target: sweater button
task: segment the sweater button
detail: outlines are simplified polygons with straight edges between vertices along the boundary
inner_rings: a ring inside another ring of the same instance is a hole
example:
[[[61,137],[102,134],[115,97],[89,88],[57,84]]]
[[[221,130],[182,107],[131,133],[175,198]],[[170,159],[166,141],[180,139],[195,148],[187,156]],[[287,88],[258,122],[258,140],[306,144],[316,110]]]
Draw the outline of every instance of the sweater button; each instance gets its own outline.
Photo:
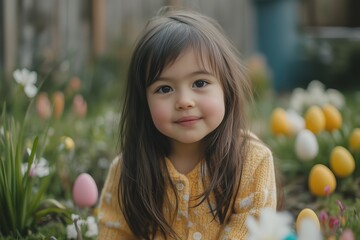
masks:
[[[202,238],[202,234],[199,232],[194,232],[193,235],[193,239],[196,240],[200,240]]]
[[[177,183],[176,187],[178,191],[182,191],[184,188],[184,184],[182,183]]]

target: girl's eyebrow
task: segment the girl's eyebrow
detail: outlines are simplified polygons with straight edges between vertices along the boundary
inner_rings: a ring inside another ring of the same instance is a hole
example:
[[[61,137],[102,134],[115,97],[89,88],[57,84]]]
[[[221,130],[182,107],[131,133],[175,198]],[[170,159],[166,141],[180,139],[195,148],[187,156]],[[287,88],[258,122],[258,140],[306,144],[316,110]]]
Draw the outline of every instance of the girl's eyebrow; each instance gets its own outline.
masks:
[[[206,70],[199,70],[192,72],[185,76],[185,78],[192,77],[198,75],[205,75],[214,76],[214,74],[210,72],[209,72]],[[161,77],[161,76],[157,78],[156,81],[163,80],[169,80],[173,79],[170,77]]]

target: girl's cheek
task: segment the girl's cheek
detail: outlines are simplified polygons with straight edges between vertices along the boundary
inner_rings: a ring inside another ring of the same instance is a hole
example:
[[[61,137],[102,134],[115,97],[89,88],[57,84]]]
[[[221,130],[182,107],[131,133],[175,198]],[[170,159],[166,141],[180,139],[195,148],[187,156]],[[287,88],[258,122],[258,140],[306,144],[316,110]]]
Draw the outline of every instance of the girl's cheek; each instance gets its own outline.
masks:
[[[159,126],[167,121],[169,117],[169,113],[167,112],[166,107],[165,107],[160,104],[152,104],[154,105],[150,105],[150,108],[151,116],[155,126],[158,128],[159,128]]]
[[[211,98],[206,99],[206,101],[204,101],[205,106],[208,113],[208,114],[215,115],[224,115],[225,113],[225,103],[223,99],[221,98],[209,97]]]

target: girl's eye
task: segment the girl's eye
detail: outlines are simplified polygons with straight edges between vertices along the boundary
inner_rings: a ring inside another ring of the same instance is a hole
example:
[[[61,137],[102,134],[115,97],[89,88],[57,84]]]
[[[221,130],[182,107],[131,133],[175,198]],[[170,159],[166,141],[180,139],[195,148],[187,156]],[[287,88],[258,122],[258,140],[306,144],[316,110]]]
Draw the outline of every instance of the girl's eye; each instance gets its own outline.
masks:
[[[163,87],[159,87],[156,91],[156,93],[164,94],[168,93],[172,91],[172,88],[169,86],[161,86]]]
[[[201,88],[205,87],[208,83],[206,81],[202,80],[198,80],[194,82],[193,87],[200,88]]]

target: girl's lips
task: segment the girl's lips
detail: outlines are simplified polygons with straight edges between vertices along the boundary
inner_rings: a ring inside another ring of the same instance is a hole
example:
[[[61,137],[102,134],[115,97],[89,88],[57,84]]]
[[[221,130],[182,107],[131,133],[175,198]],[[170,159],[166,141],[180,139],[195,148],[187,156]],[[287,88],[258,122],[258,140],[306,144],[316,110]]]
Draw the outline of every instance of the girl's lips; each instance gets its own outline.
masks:
[[[183,117],[175,121],[175,123],[185,126],[189,126],[194,124],[198,122],[201,118],[200,117],[192,116],[186,116],[188,117]]]

